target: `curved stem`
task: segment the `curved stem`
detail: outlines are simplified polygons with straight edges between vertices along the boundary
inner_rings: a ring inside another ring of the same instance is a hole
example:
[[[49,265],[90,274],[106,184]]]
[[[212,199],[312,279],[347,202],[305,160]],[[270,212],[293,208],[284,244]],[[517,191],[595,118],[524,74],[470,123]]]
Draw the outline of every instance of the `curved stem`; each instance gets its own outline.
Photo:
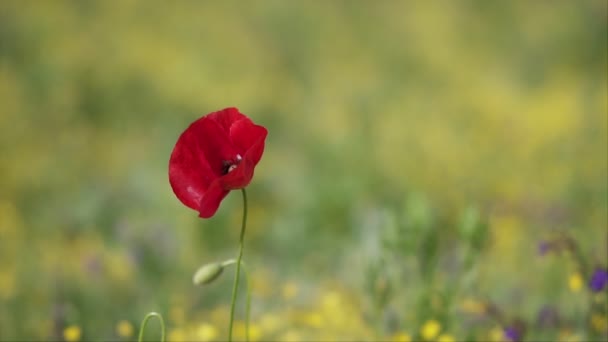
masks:
[[[240,247],[239,249],[239,253],[236,264],[236,271],[233,289],[232,296],[231,308],[229,326],[229,341],[232,341],[232,334],[234,318],[235,307],[239,282],[240,274],[240,270],[242,261],[244,242],[244,237],[246,225],[247,215],[247,198],[245,189],[243,187],[242,191],[243,199],[243,215],[242,224],[239,243]]]
[[[139,333],[138,342],[142,342],[143,341],[143,337],[144,331],[147,325],[148,320],[153,317],[157,317],[159,319],[161,327],[161,342],[165,342],[165,326],[164,321],[162,317],[163,316],[158,313],[154,312],[150,312],[144,317]]]

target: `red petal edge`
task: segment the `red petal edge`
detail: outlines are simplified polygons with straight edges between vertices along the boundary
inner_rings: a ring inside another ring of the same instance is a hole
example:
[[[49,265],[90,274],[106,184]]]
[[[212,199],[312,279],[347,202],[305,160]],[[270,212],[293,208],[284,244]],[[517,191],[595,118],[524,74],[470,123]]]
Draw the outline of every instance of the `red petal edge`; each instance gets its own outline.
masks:
[[[201,146],[200,138],[202,127],[204,117],[192,123],[179,137],[172,152],[169,163],[169,180],[174,193],[183,204],[197,211],[202,197],[213,180],[219,176],[214,173],[206,159],[202,157],[204,153]]]
[[[198,209],[199,213],[199,217],[204,218],[209,218],[213,216],[217,211],[222,200],[226,197],[230,190],[226,190],[221,186],[219,178],[211,184],[208,190],[203,197],[201,201]]]

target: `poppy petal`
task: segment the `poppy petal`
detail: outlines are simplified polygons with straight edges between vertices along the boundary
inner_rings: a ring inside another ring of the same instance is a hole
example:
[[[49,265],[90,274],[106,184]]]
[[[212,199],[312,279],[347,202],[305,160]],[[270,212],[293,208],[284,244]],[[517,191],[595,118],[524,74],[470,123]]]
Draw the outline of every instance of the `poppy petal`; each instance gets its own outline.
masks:
[[[230,191],[223,188],[220,183],[219,179],[218,179],[212,183],[203,196],[200,202],[200,206],[196,209],[199,211],[199,217],[204,218],[209,218],[213,216],[216,212],[220,204],[223,199]]]
[[[196,127],[198,121],[193,124],[181,134],[172,152],[169,163],[169,178],[172,189],[180,201],[185,205],[193,209],[197,210],[203,195],[213,180],[217,178],[216,174],[212,170],[201,149],[200,136]]]
[[[254,174],[255,163],[259,160],[258,156],[263,152],[264,146],[264,140],[261,139],[247,151],[241,161],[235,169],[224,176],[220,178],[222,187],[231,190],[243,188],[250,184]],[[258,158],[256,162],[255,158]]]
[[[236,122],[240,120],[245,119],[250,120],[246,116],[239,112],[237,108],[231,107],[215,112],[211,113],[206,117],[214,121],[227,133],[230,131],[230,127]]]
[[[256,148],[251,156],[254,167],[260,161],[264,148],[264,144],[263,142],[267,136],[267,130],[263,127],[255,124],[247,118],[236,121],[231,127],[229,133],[231,142],[236,149],[240,151],[243,155],[247,153],[255,146]],[[257,143],[262,140],[262,145]]]
[[[223,175],[225,172],[224,170],[227,162],[235,160],[239,154],[236,148],[234,148],[230,140],[226,131],[222,130],[220,125],[214,120],[208,118],[204,118],[201,121],[199,134],[200,140],[200,146],[209,165],[213,171],[218,177]]]

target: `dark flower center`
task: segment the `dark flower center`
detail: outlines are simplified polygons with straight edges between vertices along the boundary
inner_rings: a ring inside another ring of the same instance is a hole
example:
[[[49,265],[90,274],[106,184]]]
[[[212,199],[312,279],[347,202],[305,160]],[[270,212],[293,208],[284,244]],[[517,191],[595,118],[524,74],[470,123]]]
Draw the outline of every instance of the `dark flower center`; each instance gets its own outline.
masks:
[[[223,160],[222,162],[223,166],[222,171],[222,175],[225,175],[234,170],[238,165],[241,162],[242,158],[238,153],[234,159],[235,160]]]

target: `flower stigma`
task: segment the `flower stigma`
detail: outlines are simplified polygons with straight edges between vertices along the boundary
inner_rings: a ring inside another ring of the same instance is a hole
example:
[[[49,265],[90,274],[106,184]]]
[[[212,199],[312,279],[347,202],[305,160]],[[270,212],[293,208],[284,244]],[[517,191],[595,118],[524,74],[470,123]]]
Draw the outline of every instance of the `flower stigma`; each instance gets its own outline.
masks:
[[[223,166],[224,166],[223,170],[223,174],[225,175],[234,170],[238,165],[241,162],[242,158],[240,154],[237,154],[235,159],[234,161],[230,160],[226,161],[223,161]]]

